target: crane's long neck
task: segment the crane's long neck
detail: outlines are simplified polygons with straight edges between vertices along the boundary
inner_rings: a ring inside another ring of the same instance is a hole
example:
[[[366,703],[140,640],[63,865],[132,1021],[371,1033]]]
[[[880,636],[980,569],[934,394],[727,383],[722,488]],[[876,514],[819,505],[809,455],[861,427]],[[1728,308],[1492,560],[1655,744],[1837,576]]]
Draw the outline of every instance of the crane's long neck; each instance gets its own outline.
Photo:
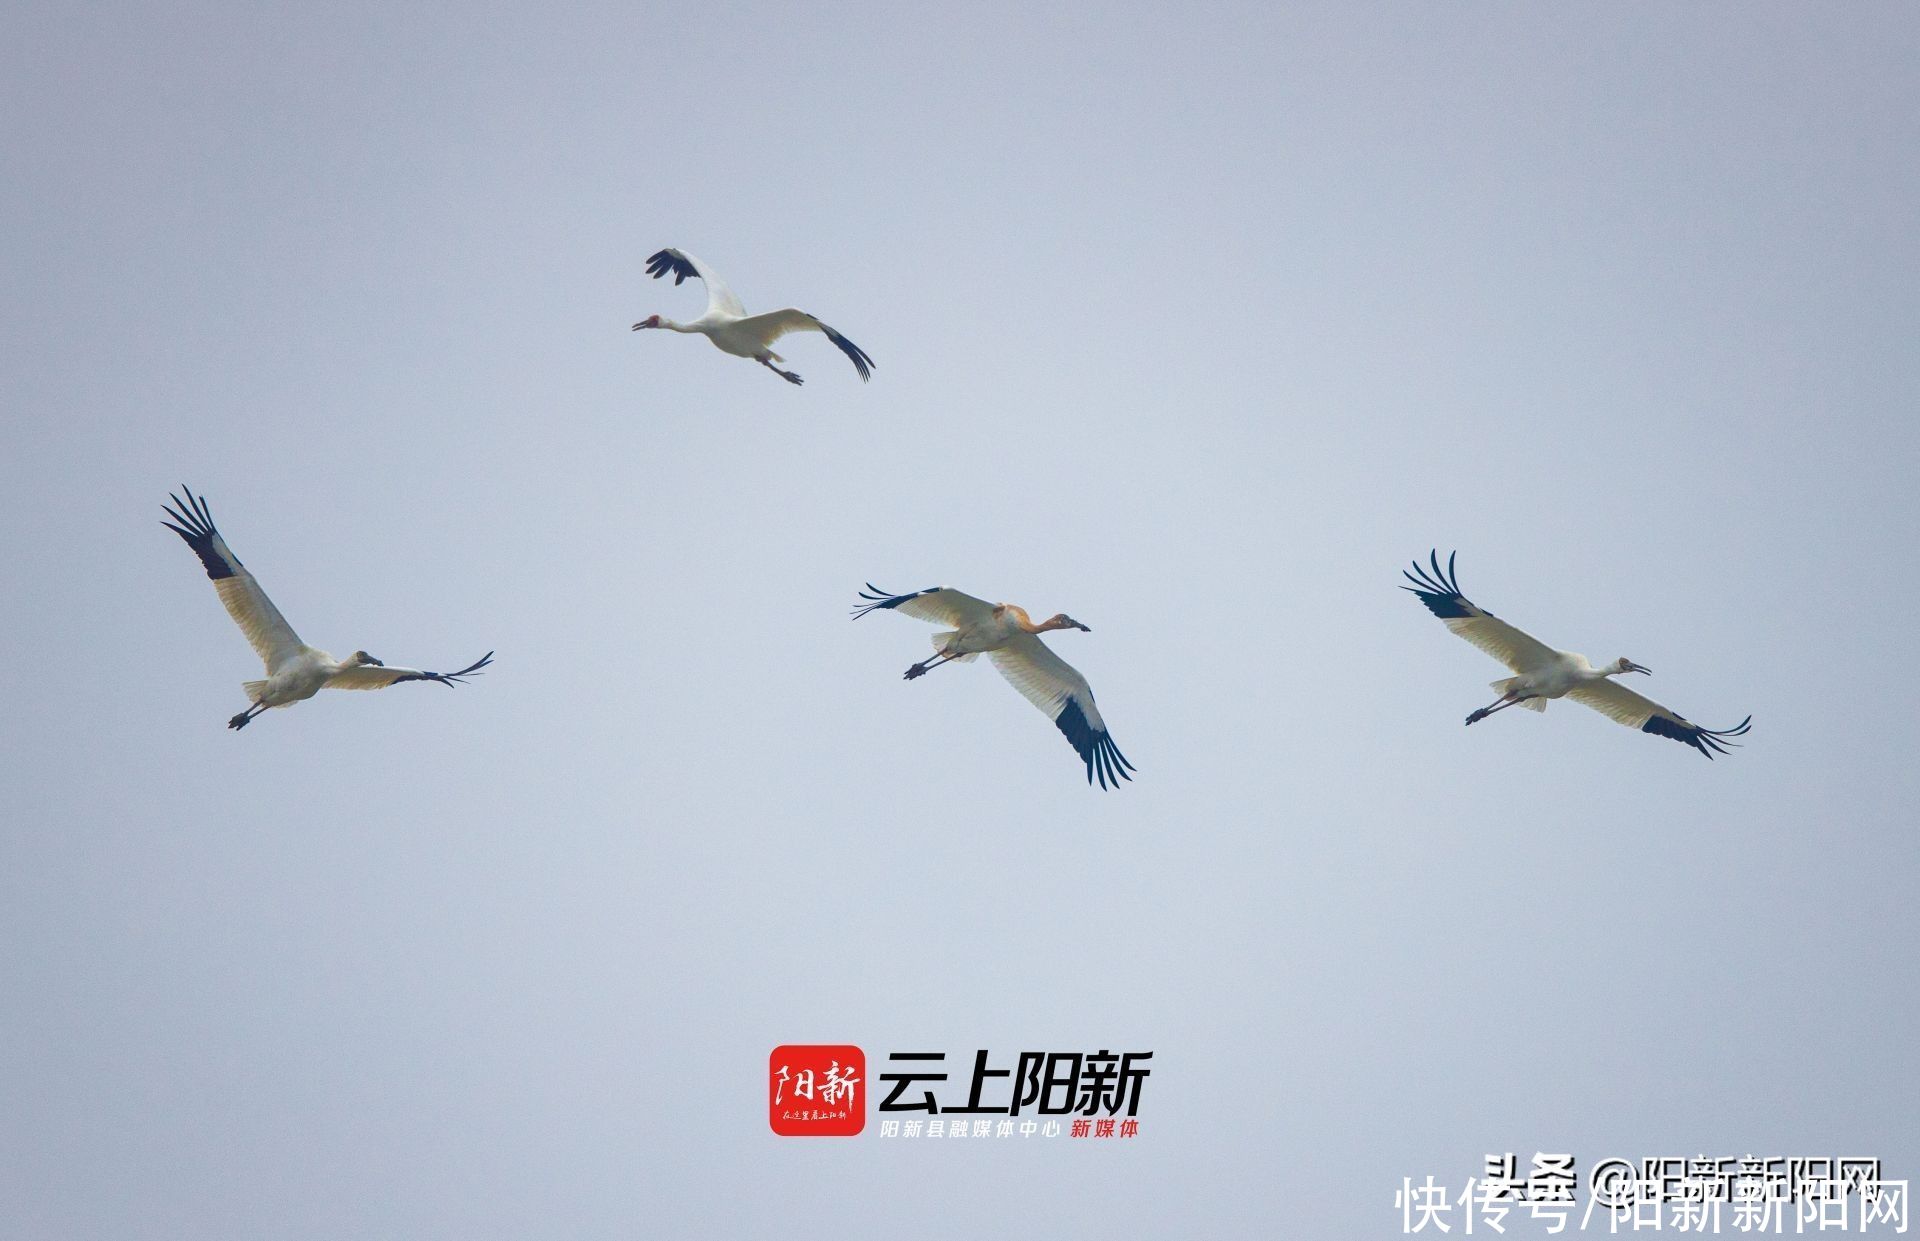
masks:
[[[662,317],[658,327],[684,334],[702,334],[704,329],[698,326],[690,324],[684,324]]]
[[[1012,609],[1017,626],[1027,633],[1036,635],[1051,631],[1077,627],[1063,615],[1057,615],[1044,621],[1036,623],[1032,621],[1025,612],[1017,609]]]

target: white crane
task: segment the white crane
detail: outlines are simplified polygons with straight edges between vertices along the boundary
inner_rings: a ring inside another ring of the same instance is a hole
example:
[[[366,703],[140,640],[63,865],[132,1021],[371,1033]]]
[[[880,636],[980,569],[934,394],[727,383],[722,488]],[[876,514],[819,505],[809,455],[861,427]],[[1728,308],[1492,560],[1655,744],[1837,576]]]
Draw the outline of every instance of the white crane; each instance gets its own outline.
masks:
[[[223,604],[264,663],[267,677],[242,683],[251,706],[229,720],[229,728],[239,730],[265,709],[284,706],[313,697],[321,688],[371,690],[409,681],[432,681],[451,686],[490,664],[493,652],[457,672],[445,674],[385,665],[362,649],[341,660],[303,643],[251,574],[229,548],[215,526],[204,498],[183,487],[186,499],[170,496],[176,507],[162,506],[172,520],[160,523],[181,536],[200,559]]]
[[[1118,786],[1132,768],[1111,739],[1085,678],[1051,651],[1037,636],[1050,630],[1073,629],[1090,632],[1088,627],[1062,613],[1035,624],[1024,609],[1010,604],[991,604],[950,588],[932,588],[905,595],[890,595],[869,583],[853,613],[855,620],[871,611],[888,609],[949,628],[932,636],[937,657],[911,666],[904,675],[910,681],[947,662],[970,662],[985,652],[1008,682],[1053,721],[1085,763],[1089,785],[1098,777],[1102,789]]]
[[[633,330],[658,329],[706,335],[717,348],[736,356],[757,360],[776,374],[796,385],[803,383],[801,376],[773,365],[785,359],[771,350],[771,345],[785,334],[797,331],[820,331],[851,359],[863,382],[869,380],[874,363],[857,345],[810,314],[792,307],[748,317],[741,302],[710,267],[683,251],[670,248],[655,253],[648,260],[648,273],[658,279],[672,272],[676,286],[691,277],[703,281],[708,295],[707,310],[697,319],[684,325],[657,314],[633,325]]]
[[[1412,572],[1402,572],[1414,585],[1400,587],[1413,593],[1456,634],[1502,662],[1517,675],[1490,683],[1502,695],[1492,705],[1475,710],[1465,719],[1468,726],[1514,704],[1544,713],[1548,700],[1569,697],[1631,728],[1691,745],[1707,757],[1727,753],[1728,739],[1748,733],[1752,716],[1728,730],[1708,730],[1608,678],[1633,672],[1651,675],[1650,670],[1623,657],[1596,669],[1584,655],[1555,650],[1469,601],[1460,591],[1454,571],[1455,552],[1442,572],[1435,549],[1430,551],[1431,573],[1415,560]]]

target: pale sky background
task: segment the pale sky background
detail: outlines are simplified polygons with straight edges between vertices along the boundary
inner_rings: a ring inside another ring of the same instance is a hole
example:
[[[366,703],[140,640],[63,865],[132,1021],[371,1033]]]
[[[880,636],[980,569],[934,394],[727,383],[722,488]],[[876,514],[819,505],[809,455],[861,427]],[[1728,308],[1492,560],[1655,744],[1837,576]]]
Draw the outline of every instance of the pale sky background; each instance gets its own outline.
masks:
[[[18,1239],[1393,1235],[1401,1176],[1462,1183],[1488,1153],[1865,1155],[1916,1178],[1916,722],[1906,686],[1916,591],[1917,14],[1908,5],[654,6],[56,5],[27,1],[0,16],[0,298],[9,658],[1,664],[0,1231]],[[1153,1050],[1136,1141],[780,1140],[765,1128],[765,1057],[785,1041],[895,1050]],[[1396,589],[1403,564],[1454,547],[1468,595],[1552,644],[1654,668],[1637,686],[1710,727],[1755,717],[1748,746],[1715,763],[1566,703],[1461,727],[1501,671]],[[931,629],[893,614],[846,621],[862,581],[901,591],[942,583],[1091,624],[1052,643],[1089,678],[1136,781],[1090,792],[1067,744],[983,662],[903,684]],[[309,642],[443,670],[497,648],[497,666],[470,686],[327,695],[228,732],[258,665],[159,507],[181,482],[205,492],[229,541]],[[644,256],[676,244],[711,262],[753,310],[802,305],[877,359],[871,386],[821,337],[790,342],[802,390],[696,340],[627,330],[648,313],[693,318],[701,294],[645,279]]]

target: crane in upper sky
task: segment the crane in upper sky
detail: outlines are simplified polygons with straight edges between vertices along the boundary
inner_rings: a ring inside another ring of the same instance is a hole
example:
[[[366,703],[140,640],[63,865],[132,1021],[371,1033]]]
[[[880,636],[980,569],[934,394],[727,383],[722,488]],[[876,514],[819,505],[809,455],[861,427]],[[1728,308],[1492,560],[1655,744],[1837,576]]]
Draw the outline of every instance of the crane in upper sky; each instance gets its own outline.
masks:
[[[820,331],[851,359],[863,382],[869,380],[874,363],[870,357],[849,339],[806,312],[791,307],[748,317],[741,302],[709,266],[683,251],[670,248],[649,257],[647,272],[657,279],[671,273],[676,286],[691,277],[704,282],[709,302],[703,315],[689,323],[681,324],[657,314],[633,325],[633,330],[658,329],[705,335],[718,348],[732,355],[753,359],[793,384],[802,384],[802,376],[774,365],[785,360],[771,349],[774,342],[792,331]]]
[[[1116,787],[1133,770],[1109,735],[1086,679],[1041,642],[1040,633],[1068,629],[1090,632],[1088,627],[1062,613],[1036,624],[1021,607],[1009,604],[996,605],[949,588],[932,588],[904,595],[889,595],[869,583],[853,613],[855,620],[875,610],[891,610],[949,628],[932,635],[936,657],[912,665],[904,675],[910,681],[947,662],[970,662],[982,654],[988,654],[1003,677],[1056,724],[1083,760],[1090,785],[1097,777],[1102,788]]]
[[[230,719],[228,727],[238,730],[268,708],[284,707],[314,696],[321,688],[373,690],[408,681],[433,681],[450,686],[490,664],[493,652],[457,672],[445,674],[385,665],[362,649],[341,660],[304,644],[216,529],[205,500],[183,487],[186,498],[172,497],[175,507],[162,505],[171,520],[160,523],[177,533],[199,557],[221,600],[265,665],[266,679],[243,682],[250,708]]]
[[[1455,552],[1444,571],[1439,567],[1436,550],[1430,552],[1431,571],[1414,561],[1413,572],[1402,572],[1414,585],[1400,587],[1410,591],[1452,631],[1506,665],[1516,675],[1491,682],[1501,697],[1466,716],[1468,726],[1512,705],[1544,713],[1548,700],[1569,697],[1628,727],[1691,745],[1710,759],[1750,729],[1751,715],[1734,728],[1719,731],[1704,728],[1609,678],[1630,673],[1650,674],[1650,670],[1624,657],[1595,668],[1584,655],[1555,650],[1469,601],[1460,591],[1454,571]]]

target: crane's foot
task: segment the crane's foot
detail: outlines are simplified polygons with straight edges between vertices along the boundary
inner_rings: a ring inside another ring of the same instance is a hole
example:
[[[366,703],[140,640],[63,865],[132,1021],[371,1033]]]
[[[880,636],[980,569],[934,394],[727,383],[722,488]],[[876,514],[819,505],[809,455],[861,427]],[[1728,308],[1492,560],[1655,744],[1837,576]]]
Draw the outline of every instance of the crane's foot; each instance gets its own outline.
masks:
[[[917,663],[909,668],[904,675],[904,679],[909,680],[915,679],[926,674],[928,670],[927,664],[921,663]]]
[[[248,711],[239,714],[231,718],[228,724],[228,728],[236,730],[243,728],[250,722],[253,717],[252,711]]]
[[[801,385],[804,381],[799,374],[784,370],[773,364],[772,357],[762,356],[757,359],[764,366],[775,374],[795,385]]]
[[[1476,710],[1466,717],[1465,724],[1469,726],[1487,717],[1492,711],[1488,708],[1482,708]]]

